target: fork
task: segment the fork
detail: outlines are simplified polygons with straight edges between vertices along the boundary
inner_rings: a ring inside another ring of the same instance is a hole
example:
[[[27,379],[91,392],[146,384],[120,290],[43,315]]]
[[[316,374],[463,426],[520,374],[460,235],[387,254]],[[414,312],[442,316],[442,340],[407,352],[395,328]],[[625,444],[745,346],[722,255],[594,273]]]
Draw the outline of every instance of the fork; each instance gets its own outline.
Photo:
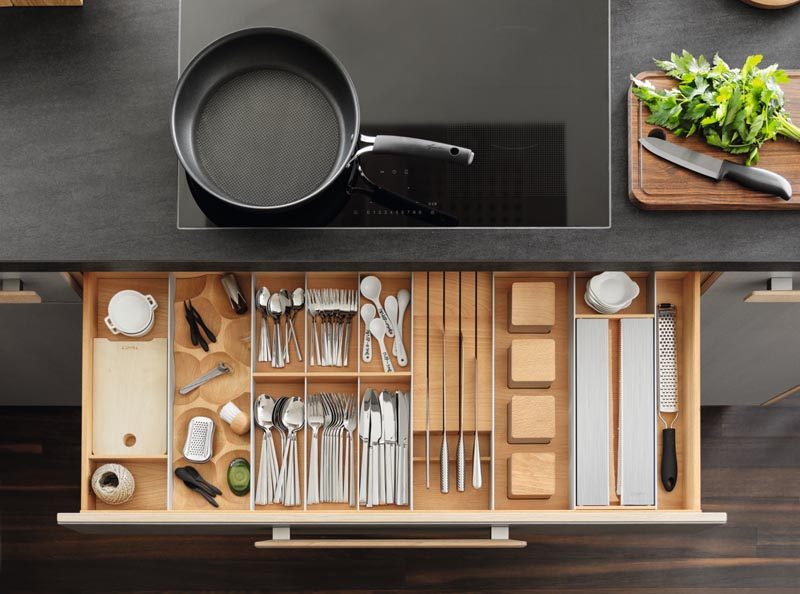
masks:
[[[318,431],[323,426],[325,418],[320,396],[315,394],[309,395],[307,403],[307,424],[312,430],[312,437],[310,457],[310,468],[308,478],[308,491],[307,500],[309,504],[315,504],[320,502],[319,490],[320,486],[319,474]]]
[[[355,497],[354,474],[355,470],[354,465],[354,448],[353,433],[357,426],[356,401],[355,397],[349,397],[347,401],[347,406],[345,414],[345,429],[347,432],[347,449],[348,453],[345,468],[345,475],[348,481],[345,492],[345,496],[348,500],[350,507],[355,507]]]

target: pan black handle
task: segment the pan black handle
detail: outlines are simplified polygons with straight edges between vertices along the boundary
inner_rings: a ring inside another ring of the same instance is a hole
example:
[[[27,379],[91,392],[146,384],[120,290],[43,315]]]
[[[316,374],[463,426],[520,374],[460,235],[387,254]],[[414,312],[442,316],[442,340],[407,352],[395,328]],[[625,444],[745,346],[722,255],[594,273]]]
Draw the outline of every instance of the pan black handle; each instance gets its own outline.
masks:
[[[371,153],[382,154],[390,154],[417,157],[440,160],[463,165],[470,165],[474,158],[474,153],[470,149],[433,141],[401,136],[384,135],[375,136],[371,149]]]

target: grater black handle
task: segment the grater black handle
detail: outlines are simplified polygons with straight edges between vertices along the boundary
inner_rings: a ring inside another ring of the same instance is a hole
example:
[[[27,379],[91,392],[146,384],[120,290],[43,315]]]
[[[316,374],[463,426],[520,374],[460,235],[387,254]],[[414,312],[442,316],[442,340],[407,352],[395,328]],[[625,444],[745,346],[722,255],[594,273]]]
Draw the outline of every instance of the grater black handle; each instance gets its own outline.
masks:
[[[674,428],[664,428],[662,434],[662,444],[661,475],[661,482],[667,492],[671,492],[676,487],[678,476],[678,468],[676,452],[676,442],[675,438],[676,434]]]

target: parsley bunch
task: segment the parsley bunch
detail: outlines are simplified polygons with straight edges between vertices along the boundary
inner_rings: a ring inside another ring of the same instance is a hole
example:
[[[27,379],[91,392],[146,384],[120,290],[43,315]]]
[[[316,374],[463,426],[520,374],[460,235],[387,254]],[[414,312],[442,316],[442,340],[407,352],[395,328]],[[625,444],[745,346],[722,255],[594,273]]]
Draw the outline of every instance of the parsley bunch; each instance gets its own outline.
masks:
[[[732,154],[747,154],[746,165],[757,164],[759,157],[759,149],[763,143],[780,135],[800,142],[800,128],[794,125],[784,107],[784,94],[779,84],[789,82],[789,76],[775,64],[764,68],[758,67],[763,58],[762,54],[749,56],[742,68],[732,68],[716,54],[711,64],[702,55],[696,58],[685,50],[680,56],[672,52],[669,60],[654,60],[659,68],[680,82],[678,88],[657,90],[650,81],[641,81],[632,76],[634,95],[646,104],[652,114],[647,119],[648,123],[666,128],[681,136],[690,136],[699,131],[709,144]]]

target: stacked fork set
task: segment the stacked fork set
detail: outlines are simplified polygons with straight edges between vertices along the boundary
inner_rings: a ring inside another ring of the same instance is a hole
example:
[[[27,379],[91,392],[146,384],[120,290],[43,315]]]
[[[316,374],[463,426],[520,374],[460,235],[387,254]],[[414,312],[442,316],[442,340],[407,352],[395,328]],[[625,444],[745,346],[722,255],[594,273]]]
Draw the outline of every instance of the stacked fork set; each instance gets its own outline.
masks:
[[[358,296],[355,290],[329,288],[327,289],[308,289],[308,297],[307,310],[312,321],[313,347],[310,351],[310,366],[318,365],[328,367],[347,367],[349,362],[348,357],[351,338],[352,319],[358,310]],[[318,335],[317,324],[318,317],[320,321],[320,332]]]
[[[283,368],[286,364],[291,362],[290,342],[292,342],[298,361],[302,361],[302,354],[294,327],[294,320],[298,312],[302,310],[305,304],[305,292],[303,288],[296,288],[291,294],[284,288],[275,293],[271,293],[267,287],[263,286],[256,291],[254,302],[261,314],[260,327],[258,361],[263,362],[269,361],[273,368]],[[273,329],[271,337],[268,322],[269,317],[273,322]]]
[[[256,484],[255,504],[264,505],[275,503],[281,503],[286,506],[300,506],[300,486],[297,447],[297,432],[304,427],[304,404],[299,396],[281,397],[276,400],[263,393],[256,400],[254,406],[254,422],[263,431],[260,460]],[[277,456],[272,439],[271,430],[273,426],[278,429],[281,441],[281,463],[279,467]]]
[[[307,399],[307,423],[312,432],[307,489],[307,504],[330,503],[348,503],[352,507],[356,506],[354,478],[354,456],[353,433],[357,427],[356,396],[333,393],[310,394]]]
[[[386,390],[379,393],[372,389],[367,389],[364,394],[360,411],[359,428],[359,436],[362,442],[359,479],[359,501],[369,507],[387,504],[408,505],[408,470],[410,394],[399,391],[393,393]]]

